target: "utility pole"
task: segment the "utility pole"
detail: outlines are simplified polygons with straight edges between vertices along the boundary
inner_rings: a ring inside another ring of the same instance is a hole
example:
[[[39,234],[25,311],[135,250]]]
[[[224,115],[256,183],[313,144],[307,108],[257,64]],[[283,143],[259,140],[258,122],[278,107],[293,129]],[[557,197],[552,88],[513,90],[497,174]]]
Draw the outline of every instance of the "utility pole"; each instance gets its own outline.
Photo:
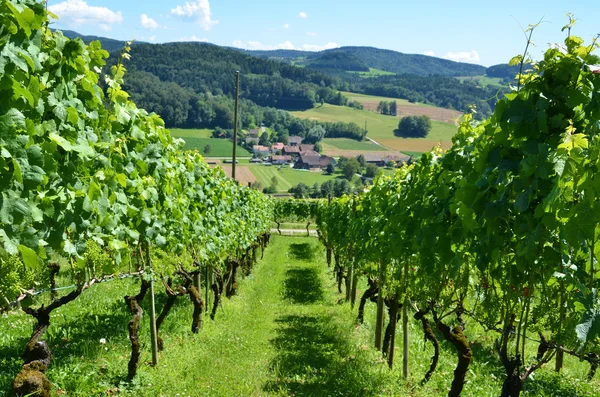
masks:
[[[234,131],[233,146],[232,177],[235,181],[236,175],[236,149],[237,145],[238,125],[238,113],[239,91],[239,71],[236,71],[236,79],[235,98],[234,121]]]

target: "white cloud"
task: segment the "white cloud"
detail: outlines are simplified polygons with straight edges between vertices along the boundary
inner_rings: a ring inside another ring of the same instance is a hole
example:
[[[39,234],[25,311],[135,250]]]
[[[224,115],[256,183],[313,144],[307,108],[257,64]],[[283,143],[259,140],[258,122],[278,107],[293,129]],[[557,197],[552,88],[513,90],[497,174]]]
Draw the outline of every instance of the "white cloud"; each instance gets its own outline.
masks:
[[[424,55],[431,56],[435,56],[435,55],[434,51],[430,50],[429,51],[425,51],[424,54]]]
[[[194,35],[187,37],[183,37],[177,40],[177,41],[182,42],[208,42],[208,39],[206,38],[200,38]],[[152,41],[152,38],[151,39]]]
[[[232,43],[234,47],[250,50],[267,50],[267,51],[271,50],[284,49],[291,50],[295,49],[294,45],[288,39],[282,43],[275,45],[269,45],[256,41],[249,41],[245,43],[240,40],[237,40]]]
[[[480,60],[480,57],[477,51],[475,50],[474,50],[470,52],[449,52],[443,57],[457,62],[476,62]]]
[[[307,32],[307,35],[310,36],[317,36],[319,35],[315,32]]]
[[[305,44],[299,47],[294,46],[289,40],[287,40],[279,44],[274,45],[264,44],[260,42],[256,41],[252,41],[244,42],[240,40],[237,40],[232,43],[234,47],[250,50],[261,50],[268,51],[281,49],[290,50],[318,51],[319,51],[341,47],[336,43],[329,43],[322,45]]]
[[[147,29],[155,29],[159,27],[159,25],[155,20],[151,18],[146,14],[141,14],[140,18],[142,27],[146,28]]]
[[[301,12],[297,15],[301,18],[306,19],[308,18],[308,15],[304,12]]]
[[[324,45],[320,45],[304,44],[302,47],[303,50],[308,51],[321,51],[330,49],[339,48],[340,46],[339,44],[330,42]]]
[[[84,24],[98,24],[102,29],[106,31],[110,30],[113,24],[122,23],[123,19],[121,12],[115,12],[105,7],[90,6],[83,0],[67,0],[47,8],[59,17],[60,21],[70,26],[76,26]]]
[[[197,0],[199,1],[187,2],[183,5],[179,5],[175,8],[170,10],[172,15],[186,19],[194,20],[205,30],[209,30],[213,27],[218,24],[219,20],[213,20],[211,14],[210,5],[208,0]]]
[[[156,40],[156,36],[152,35],[154,36],[150,36],[149,39],[149,41],[155,41]]]
[[[290,25],[286,23],[287,24],[282,25],[282,28],[287,29],[291,28],[290,27]]]

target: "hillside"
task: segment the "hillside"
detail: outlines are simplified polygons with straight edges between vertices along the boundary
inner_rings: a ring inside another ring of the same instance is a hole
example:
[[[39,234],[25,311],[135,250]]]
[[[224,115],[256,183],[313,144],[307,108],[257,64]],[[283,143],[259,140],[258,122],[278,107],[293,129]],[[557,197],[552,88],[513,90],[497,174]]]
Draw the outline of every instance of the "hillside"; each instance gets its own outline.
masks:
[[[485,74],[487,68],[479,65],[456,62],[440,58],[417,54],[407,54],[395,51],[368,47],[343,47],[335,49],[327,50],[320,52],[313,52],[286,50],[264,51],[245,51],[252,55],[269,59],[275,59],[321,69],[335,69],[359,71],[366,71],[370,68],[400,74],[413,74],[423,76],[427,76],[432,74],[455,77],[460,76],[473,76]],[[348,69],[348,60],[352,60],[355,69]]]

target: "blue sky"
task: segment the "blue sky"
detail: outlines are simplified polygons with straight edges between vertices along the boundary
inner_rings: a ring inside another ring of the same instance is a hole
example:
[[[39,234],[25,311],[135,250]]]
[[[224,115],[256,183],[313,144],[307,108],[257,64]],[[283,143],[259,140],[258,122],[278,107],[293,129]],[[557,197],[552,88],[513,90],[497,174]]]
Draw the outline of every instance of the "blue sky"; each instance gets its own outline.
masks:
[[[390,0],[367,1],[349,0],[305,0],[301,1],[281,0],[144,0],[49,0],[49,9],[60,17],[53,27],[124,40],[134,39],[156,43],[178,41],[205,41],[221,45],[253,49],[302,49],[311,51],[342,46],[371,46],[409,53],[427,54],[449,59],[487,65],[505,63],[513,56],[523,51],[526,42],[519,23],[524,27],[545,18],[534,34],[533,40],[536,46],[531,53],[537,58],[550,43],[562,41],[565,35],[559,31],[567,22],[566,13],[571,11],[579,19],[573,33],[589,41],[600,32],[600,7],[589,0],[575,0],[570,2],[551,0],[509,0],[488,2],[424,0],[420,1]]]

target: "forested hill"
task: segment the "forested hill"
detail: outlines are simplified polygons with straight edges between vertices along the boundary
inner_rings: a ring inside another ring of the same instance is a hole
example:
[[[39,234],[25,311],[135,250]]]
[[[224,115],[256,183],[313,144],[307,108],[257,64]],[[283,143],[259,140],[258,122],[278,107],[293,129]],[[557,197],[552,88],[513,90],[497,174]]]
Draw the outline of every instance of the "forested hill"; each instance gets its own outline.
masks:
[[[484,66],[466,63],[456,62],[450,60],[418,54],[406,54],[395,51],[368,47],[343,47],[319,52],[291,51],[287,50],[265,51],[246,51],[247,53],[264,58],[277,59],[291,63],[300,64],[313,68],[326,69],[337,69],[359,71],[367,71],[371,68],[398,74],[412,74],[424,76],[434,75],[451,76],[470,76],[483,75],[487,72]],[[349,63],[355,68],[349,68]]]
[[[128,70],[148,72],[165,82],[173,82],[185,88],[189,88],[198,93],[210,92],[214,95],[224,94],[230,96],[234,95],[235,81],[234,71],[238,70],[242,74],[240,96],[263,106],[268,106],[286,109],[304,109],[311,108],[321,99],[327,103],[340,104],[339,94],[336,90],[340,83],[339,79],[324,73],[247,55],[235,50],[206,43],[188,43],[170,43],[158,45],[138,45],[131,48],[131,58],[127,63]]]
[[[109,53],[118,52],[122,50],[125,44],[125,41],[122,41],[103,37],[88,35],[83,35],[78,33],[74,31],[66,30],[61,30],[63,34],[67,37],[71,39],[79,37],[86,43],[97,40],[101,42],[102,48],[108,51]],[[138,42],[134,42],[135,45],[142,44],[148,44],[143,42]]]

